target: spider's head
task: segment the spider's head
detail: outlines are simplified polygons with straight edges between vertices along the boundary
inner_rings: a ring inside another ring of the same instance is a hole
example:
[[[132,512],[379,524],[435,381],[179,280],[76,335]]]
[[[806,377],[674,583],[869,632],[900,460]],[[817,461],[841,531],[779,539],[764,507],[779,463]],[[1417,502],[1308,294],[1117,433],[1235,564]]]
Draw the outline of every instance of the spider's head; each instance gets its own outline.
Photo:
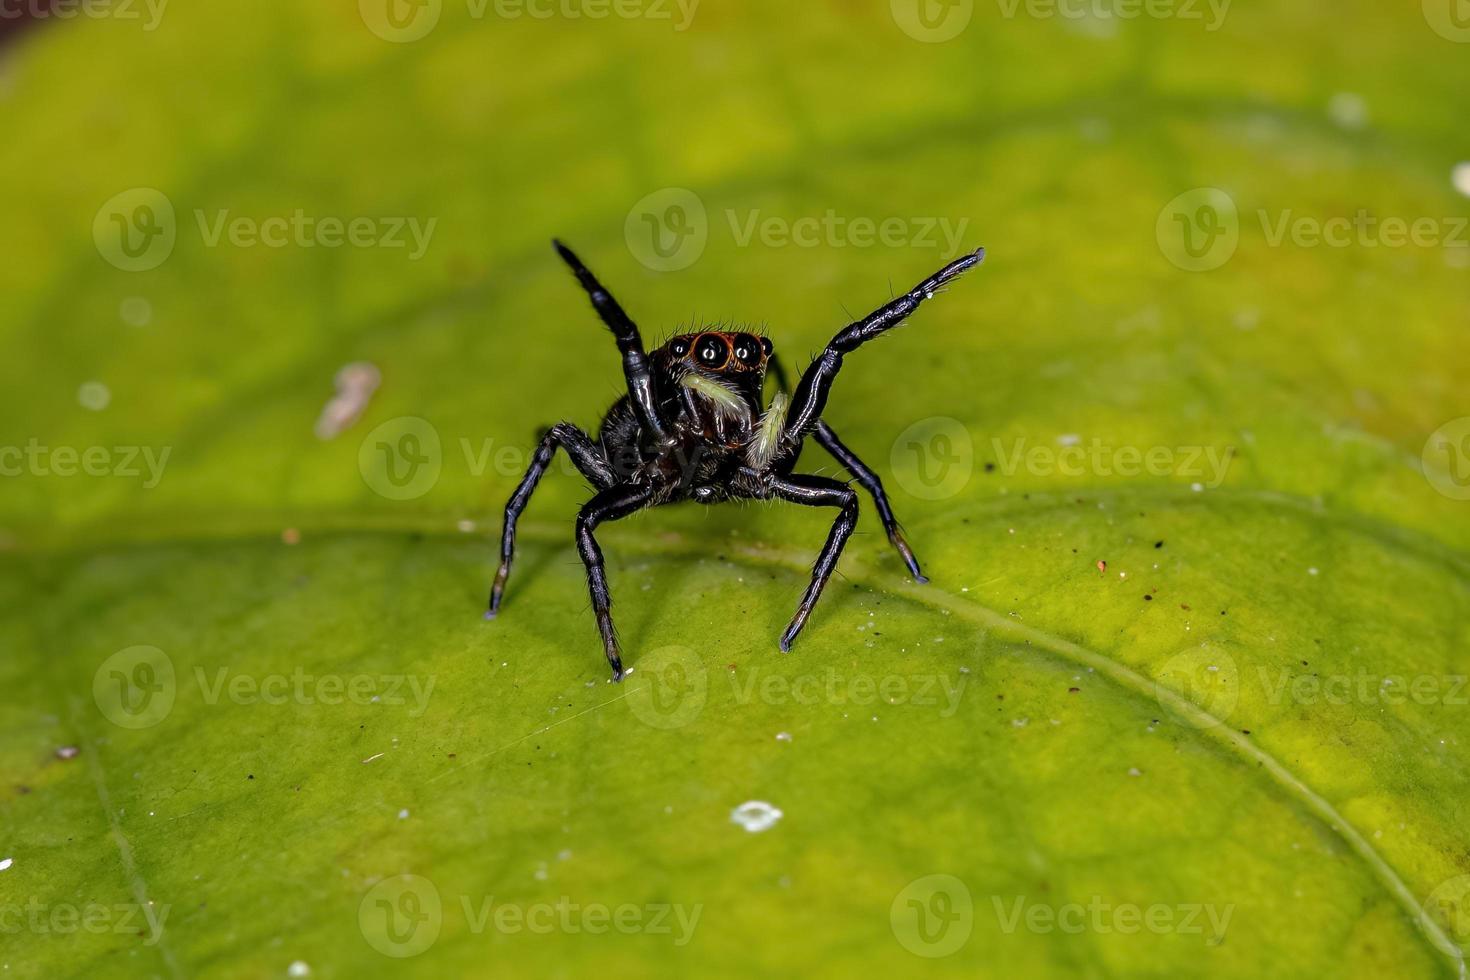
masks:
[[[733,376],[763,377],[773,346],[768,338],[741,332],[705,331],[699,333],[683,334],[673,337],[665,348],[673,361],[710,376],[720,376],[734,381]]]

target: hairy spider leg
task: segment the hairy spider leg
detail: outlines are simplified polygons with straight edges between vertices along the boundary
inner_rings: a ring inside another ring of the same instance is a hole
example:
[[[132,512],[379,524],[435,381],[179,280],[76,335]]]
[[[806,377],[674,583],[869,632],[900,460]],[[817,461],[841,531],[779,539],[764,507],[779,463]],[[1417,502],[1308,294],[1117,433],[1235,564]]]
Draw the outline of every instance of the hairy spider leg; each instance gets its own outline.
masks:
[[[893,511],[885,490],[877,473],[841,441],[829,424],[819,419],[811,432],[816,441],[844,467],[871,496],[889,541],[899,553],[912,577],[918,584],[927,584],[929,580],[922,572]],[[789,390],[788,379],[783,366],[773,353],[769,363],[778,386],[783,390]]]
[[[662,449],[672,446],[675,440],[670,434],[668,421],[662,417],[655,394],[651,372],[638,328],[609,292],[575,254],[559,240],[552,241],[560,257],[571,269],[582,287],[588,294],[594,309],[613,334],[618,348],[622,355],[624,372],[631,401],[641,427],[653,444]]]
[[[796,387],[788,413],[786,429],[782,437],[783,448],[787,453],[795,451],[804,436],[811,432],[819,419],[845,355],[882,333],[898,326],[926,300],[932,298],[939,289],[982,261],[985,253],[983,248],[950,263],[907,293],[840,331],[817,358],[807,367]]]
[[[604,489],[616,483],[614,471],[595,442],[577,426],[562,421],[544,432],[527,471],[506,506],[501,541],[501,562],[492,586],[485,618],[494,619],[498,613],[513,558],[517,520],[528,504],[534,490],[550,463],[558,446],[564,449],[580,472],[597,488]]]
[[[787,652],[802,629],[836,566],[844,545],[856,527],[858,512],[858,495],[843,483],[829,478],[804,474],[794,474],[786,478],[775,480],[771,488],[772,495],[786,501],[809,506],[831,506],[839,508],[839,513],[813,566],[811,581],[780,641],[780,650]]]
[[[589,593],[607,658],[611,667],[614,681],[622,681],[623,671],[620,650],[610,612],[611,599],[607,581],[602,553],[593,535],[595,528],[606,521],[621,519],[650,505],[659,491],[653,486],[620,485],[601,490],[581,509],[576,520],[575,534],[578,550],[586,569]]]

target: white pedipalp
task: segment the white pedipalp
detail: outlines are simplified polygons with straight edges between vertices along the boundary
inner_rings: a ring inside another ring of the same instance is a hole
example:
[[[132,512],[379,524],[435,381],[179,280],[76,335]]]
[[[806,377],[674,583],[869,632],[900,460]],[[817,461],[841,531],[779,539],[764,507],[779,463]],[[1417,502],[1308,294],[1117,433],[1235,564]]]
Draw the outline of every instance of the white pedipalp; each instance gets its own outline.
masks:
[[[720,382],[697,372],[692,371],[680,378],[680,384],[705,398],[710,402],[721,419],[749,425],[751,418],[750,408],[737,392]]]
[[[783,392],[774,393],[769,406],[762,416],[759,427],[747,448],[747,462],[750,466],[759,470],[766,468],[776,456],[779,446],[780,436],[784,430],[789,402],[788,396]]]

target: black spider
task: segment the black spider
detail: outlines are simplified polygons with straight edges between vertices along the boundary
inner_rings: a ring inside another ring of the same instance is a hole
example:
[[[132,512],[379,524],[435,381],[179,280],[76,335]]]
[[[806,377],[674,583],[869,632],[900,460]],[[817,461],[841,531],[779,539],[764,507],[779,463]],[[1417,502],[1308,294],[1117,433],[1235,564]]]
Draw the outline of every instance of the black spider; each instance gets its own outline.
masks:
[[[820,476],[792,473],[807,435],[814,436],[871,495],[888,536],[917,582],[926,582],[893,514],[878,476],[840,441],[821,415],[844,355],[899,324],[943,286],[983,260],[983,248],[952,262],[909,292],[839,332],[803,374],[792,395],[770,340],[747,333],[712,330],[675,336],[662,347],[646,355],[637,326],[574,253],[558,241],[553,243],[590,297],[595,310],[613,334],[622,356],[628,391],[605,415],[596,442],[577,426],[562,421],[545,432],[522,481],[506,505],[499,566],[485,618],[493,619],[499,610],[514,551],[516,522],[559,446],[598,491],[576,517],[575,538],[586,569],[592,605],[614,680],[622,680],[623,670],[602,555],[593,533],[597,526],[646,508],[689,499],[706,505],[732,499],[779,499],[803,505],[837,507],[840,512],[814,565],[812,579],[779,644],[787,652],[820,595],[858,518],[858,495],[844,483]],[[763,383],[769,366],[781,390],[763,411]]]

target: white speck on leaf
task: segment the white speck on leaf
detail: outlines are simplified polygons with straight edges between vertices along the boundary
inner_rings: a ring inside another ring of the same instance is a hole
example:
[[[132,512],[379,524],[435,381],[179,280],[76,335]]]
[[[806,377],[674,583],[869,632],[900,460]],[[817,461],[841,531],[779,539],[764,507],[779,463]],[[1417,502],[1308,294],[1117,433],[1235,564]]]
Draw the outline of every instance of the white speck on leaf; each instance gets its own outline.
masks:
[[[747,832],[756,833],[770,829],[784,815],[782,811],[767,802],[751,800],[739,805],[731,812],[731,820],[744,828]]]

